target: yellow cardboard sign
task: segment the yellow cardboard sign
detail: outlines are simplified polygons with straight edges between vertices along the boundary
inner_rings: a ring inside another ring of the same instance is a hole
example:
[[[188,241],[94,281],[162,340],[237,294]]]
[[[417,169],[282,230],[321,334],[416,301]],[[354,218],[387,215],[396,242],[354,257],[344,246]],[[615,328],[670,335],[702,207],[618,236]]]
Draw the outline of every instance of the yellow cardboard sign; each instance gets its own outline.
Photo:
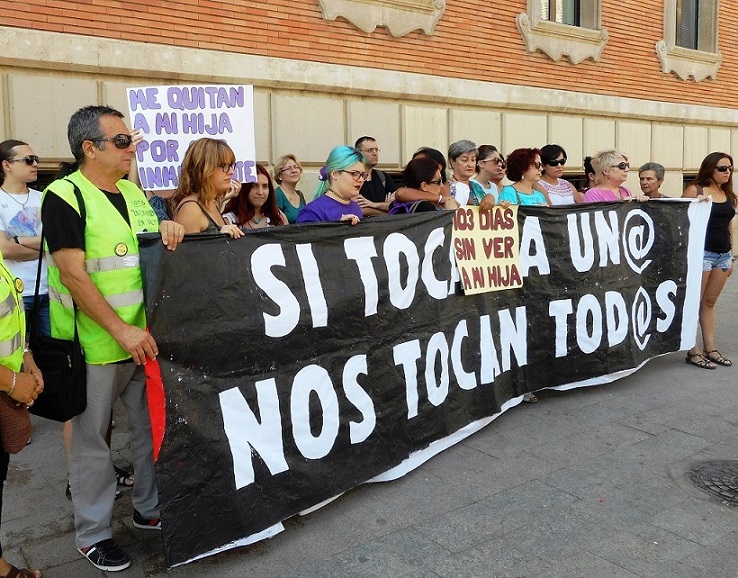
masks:
[[[472,206],[461,207],[457,210],[454,218],[453,249],[465,294],[474,294],[523,287],[523,281],[520,267],[519,248],[519,233],[517,215],[517,204],[507,207],[495,206],[492,210],[480,211],[478,207]]]

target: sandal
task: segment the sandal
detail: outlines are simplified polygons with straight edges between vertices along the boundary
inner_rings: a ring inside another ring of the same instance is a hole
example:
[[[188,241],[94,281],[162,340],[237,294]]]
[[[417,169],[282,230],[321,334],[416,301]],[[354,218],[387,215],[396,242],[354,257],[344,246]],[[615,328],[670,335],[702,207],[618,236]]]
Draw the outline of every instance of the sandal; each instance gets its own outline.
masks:
[[[705,358],[703,354],[699,352],[690,354],[688,352],[684,362],[691,364],[700,368],[712,370],[716,369],[716,365],[706,358]]]
[[[133,487],[134,481],[133,474],[128,472],[117,466],[114,466],[116,476],[117,484],[118,488],[128,489]]]
[[[732,366],[732,361],[724,357],[717,349],[712,349],[714,350],[706,351],[705,353],[708,360],[717,364],[728,367]],[[710,354],[715,354],[714,356]]]
[[[40,571],[35,570],[35,571],[24,568],[19,570],[17,567],[11,565],[9,572],[6,574],[5,578],[39,578],[41,575]]]

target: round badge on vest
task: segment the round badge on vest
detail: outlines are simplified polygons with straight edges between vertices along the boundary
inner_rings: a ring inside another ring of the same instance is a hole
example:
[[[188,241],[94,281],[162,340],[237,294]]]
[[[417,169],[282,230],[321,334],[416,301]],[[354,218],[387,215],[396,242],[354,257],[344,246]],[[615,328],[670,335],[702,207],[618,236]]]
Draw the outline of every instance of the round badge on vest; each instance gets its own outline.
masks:
[[[128,252],[128,248],[126,244],[121,242],[116,245],[115,250],[115,254],[120,257],[121,257],[125,256]]]
[[[17,293],[22,293],[24,289],[24,283],[21,278],[16,277],[14,281],[14,283],[15,289]]]

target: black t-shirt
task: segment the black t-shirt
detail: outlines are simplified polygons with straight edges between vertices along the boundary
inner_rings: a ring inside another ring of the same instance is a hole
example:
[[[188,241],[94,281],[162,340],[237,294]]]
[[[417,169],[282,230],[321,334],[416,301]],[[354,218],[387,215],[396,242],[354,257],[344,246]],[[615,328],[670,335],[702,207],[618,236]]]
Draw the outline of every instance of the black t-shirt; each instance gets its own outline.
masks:
[[[85,249],[84,229],[85,225],[80,216],[67,202],[51,191],[47,191],[42,207],[42,219],[44,234],[50,253],[63,248],[74,248]],[[123,194],[102,191],[116,209],[130,226],[130,222],[128,214],[128,208]]]
[[[364,182],[360,191],[360,194],[370,201],[378,203],[386,202],[387,196],[396,190],[395,184],[389,175],[376,169],[373,169],[372,179]],[[384,174],[385,182],[383,186],[382,180],[379,174],[381,172]]]

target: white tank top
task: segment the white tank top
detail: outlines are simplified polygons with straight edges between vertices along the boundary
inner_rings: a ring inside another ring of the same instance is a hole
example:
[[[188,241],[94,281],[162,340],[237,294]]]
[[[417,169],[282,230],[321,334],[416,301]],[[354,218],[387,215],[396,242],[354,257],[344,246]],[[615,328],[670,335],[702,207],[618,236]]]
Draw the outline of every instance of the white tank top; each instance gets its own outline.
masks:
[[[552,206],[563,205],[568,205],[575,204],[575,201],[571,187],[569,182],[562,179],[558,179],[556,184],[552,185],[542,179],[537,182],[542,186],[543,186],[547,193]]]

